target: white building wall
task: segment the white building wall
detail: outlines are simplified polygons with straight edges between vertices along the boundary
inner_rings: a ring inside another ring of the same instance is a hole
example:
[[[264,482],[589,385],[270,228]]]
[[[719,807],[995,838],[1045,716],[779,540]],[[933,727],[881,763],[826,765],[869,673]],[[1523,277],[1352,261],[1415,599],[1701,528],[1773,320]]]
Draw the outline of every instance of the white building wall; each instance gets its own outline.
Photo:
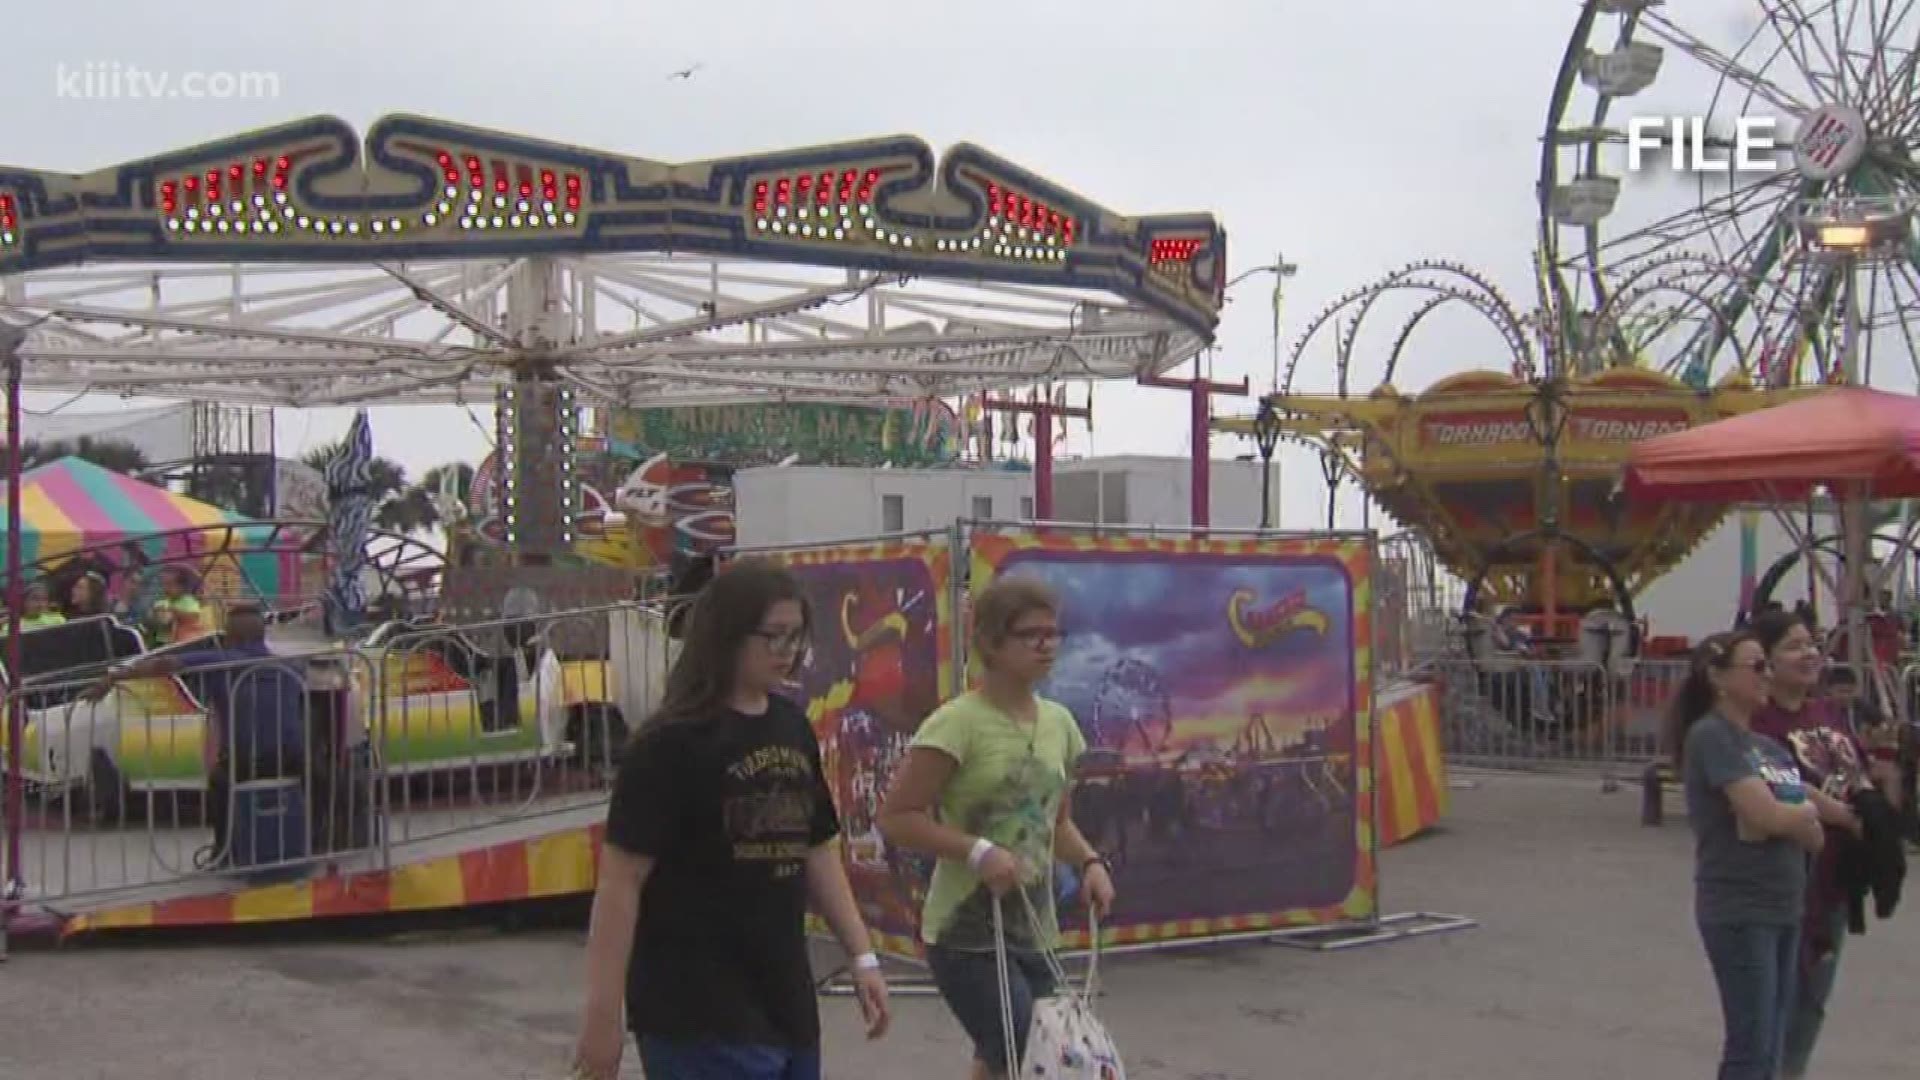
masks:
[[[1056,466],[1056,473],[1063,476],[1092,471],[1126,474],[1125,513],[1116,516],[1113,508],[1103,506],[1103,520],[1113,523],[1175,527],[1191,525],[1191,462],[1188,458],[1124,455],[1063,462]],[[1261,494],[1261,465],[1257,462],[1213,459],[1209,466],[1209,527],[1225,529],[1251,529],[1260,526]],[[1271,495],[1276,516],[1279,503],[1279,478],[1277,465]]]
[[[1640,614],[1646,616],[1653,633],[1685,636],[1694,640],[1729,627],[1739,607],[1741,579],[1740,516],[1736,512],[1709,534],[1685,561],[1647,588],[1635,602]],[[1773,513],[1763,511],[1758,515],[1756,580],[1780,557],[1795,550],[1795,543]],[[1799,562],[1772,593],[1772,599],[1791,607],[1808,596],[1806,562]],[[1816,597],[1823,618],[1831,618],[1832,604],[1823,582]],[[1826,536],[1835,531],[1832,520],[1816,518],[1817,535]],[[1823,565],[1833,567],[1832,560],[1823,560]]]
[[[870,537],[892,532],[947,528],[958,519],[1028,521],[1034,515],[1032,473],[991,470],[929,470],[792,466],[744,469],[734,475],[736,533],[739,545],[749,547]],[[1064,461],[1055,464],[1057,520],[1182,527],[1188,525],[1190,466],[1185,458],[1125,456]],[[1212,461],[1211,487],[1212,525],[1218,528],[1256,528],[1259,523],[1261,466],[1256,462]],[[1064,498],[1062,489],[1077,483],[1085,498]],[[1273,498],[1277,514],[1279,496],[1277,470]]]
[[[736,541],[744,547],[870,537],[892,532],[947,528],[960,518],[1015,520],[1031,515],[1031,476],[1023,473],[988,471],[926,470],[799,466],[746,469],[734,474]]]

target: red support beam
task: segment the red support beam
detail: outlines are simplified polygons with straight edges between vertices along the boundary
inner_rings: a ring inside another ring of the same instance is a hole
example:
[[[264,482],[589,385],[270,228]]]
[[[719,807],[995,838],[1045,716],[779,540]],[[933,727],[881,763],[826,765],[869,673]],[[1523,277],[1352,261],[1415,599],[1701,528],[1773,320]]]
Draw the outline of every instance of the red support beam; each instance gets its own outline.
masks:
[[[1052,521],[1053,501],[1053,434],[1052,421],[1055,417],[1091,419],[1091,408],[1058,405],[1043,399],[1025,402],[1004,398],[985,398],[981,405],[984,411],[1034,416],[1035,459],[1034,464],[1034,519],[1038,521]]]
[[[1221,383],[1204,378],[1199,372],[1199,362],[1196,358],[1196,375],[1189,380],[1160,376],[1142,376],[1137,380],[1141,386],[1188,391],[1190,401],[1191,446],[1190,523],[1196,529],[1210,526],[1210,468],[1211,398],[1215,396],[1246,397],[1250,392],[1250,383],[1244,378],[1237,383]]]

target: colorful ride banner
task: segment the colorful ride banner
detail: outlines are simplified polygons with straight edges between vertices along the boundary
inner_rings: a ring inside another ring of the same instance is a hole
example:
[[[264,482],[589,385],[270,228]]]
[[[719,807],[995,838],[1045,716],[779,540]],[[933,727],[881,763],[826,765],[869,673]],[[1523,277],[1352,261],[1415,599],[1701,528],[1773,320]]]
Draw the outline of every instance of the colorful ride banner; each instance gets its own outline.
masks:
[[[971,536],[971,584],[976,590],[1001,574],[1033,575],[1060,594],[1063,636],[1056,668],[1043,693],[1072,709],[1089,741],[1073,796],[1074,818],[1090,842],[1113,862],[1119,902],[1107,926],[1117,944],[1181,941],[1272,929],[1369,919],[1377,914],[1372,747],[1372,544],[1366,538],[1156,539],[1082,533],[1004,534],[979,532]],[[1070,942],[1084,944],[1084,918],[1077,903],[1061,907]]]
[[[920,723],[952,689],[952,550],[945,538],[763,553],[789,567],[801,581],[811,614],[811,643],[796,692],[820,741],[824,768],[841,818],[846,868],[877,948],[899,957],[917,959],[919,914],[933,867],[932,860],[898,852],[882,841],[877,826],[877,811],[893,772]]]

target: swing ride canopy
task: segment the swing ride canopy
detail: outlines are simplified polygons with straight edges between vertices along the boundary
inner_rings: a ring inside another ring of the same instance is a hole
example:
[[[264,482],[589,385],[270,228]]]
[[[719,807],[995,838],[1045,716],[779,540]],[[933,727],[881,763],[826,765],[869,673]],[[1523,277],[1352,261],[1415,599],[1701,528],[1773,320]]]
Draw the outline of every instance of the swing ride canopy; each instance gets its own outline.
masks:
[[[1628,454],[1625,489],[1629,497],[1639,500],[1714,502],[1761,501],[1774,503],[1805,499],[1817,488],[1839,489],[1834,494],[1851,494],[1849,488],[1878,499],[1920,497],[1920,397],[1857,387],[1836,387],[1796,401],[1636,443]]]
[[[975,146],[960,145],[939,157],[921,140],[903,136],[673,165],[416,117],[392,116],[360,135],[340,119],[317,117],[80,175],[0,168],[0,320],[32,328],[23,352],[27,387],[302,408],[391,403],[490,404],[519,378],[559,379],[589,403],[622,407],[807,400],[899,404],[1051,382],[1133,377],[1172,369],[1210,343],[1223,297],[1226,235],[1207,213],[1124,217]]]

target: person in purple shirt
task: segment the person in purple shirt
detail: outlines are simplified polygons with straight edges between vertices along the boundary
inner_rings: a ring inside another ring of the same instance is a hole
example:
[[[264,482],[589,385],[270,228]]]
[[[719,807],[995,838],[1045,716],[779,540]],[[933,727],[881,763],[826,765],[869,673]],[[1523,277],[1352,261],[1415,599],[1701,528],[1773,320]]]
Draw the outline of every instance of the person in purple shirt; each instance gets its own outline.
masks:
[[[1793,1080],[1806,1075],[1836,981],[1847,930],[1845,897],[1839,883],[1836,840],[1844,833],[1859,837],[1864,827],[1849,800],[1860,791],[1873,787],[1867,753],[1845,711],[1834,701],[1817,695],[1825,661],[1804,613],[1775,612],[1756,619],[1752,630],[1766,653],[1772,673],[1768,702],[1753,715],[1752,730],[1791,754],[1805,781],[1828,841],[1811,865],[1808,878],[1797,992],[1787,1026],[1779,1073],[1781,1080]]]

